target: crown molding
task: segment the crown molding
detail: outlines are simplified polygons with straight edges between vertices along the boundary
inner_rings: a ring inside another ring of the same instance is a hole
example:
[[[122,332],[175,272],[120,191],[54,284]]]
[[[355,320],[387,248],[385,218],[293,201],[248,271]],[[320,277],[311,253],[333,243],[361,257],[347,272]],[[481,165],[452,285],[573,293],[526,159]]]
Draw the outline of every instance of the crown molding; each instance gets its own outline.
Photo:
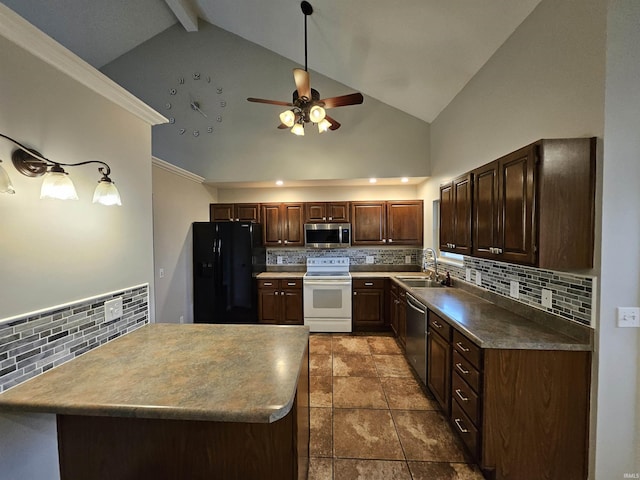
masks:
[[[205,178],[190,172],[158,158],[156,157],[152,157],[152,165],[162,169],[171,173],[200,184],[204,183]]]
[[[89,64],[28,22],[9,8],[0,3],[0,35],[24,49],[43,61],[102,96],[118,105],[149,124],[154,125],[167,123],[168,119],[153,109]]]

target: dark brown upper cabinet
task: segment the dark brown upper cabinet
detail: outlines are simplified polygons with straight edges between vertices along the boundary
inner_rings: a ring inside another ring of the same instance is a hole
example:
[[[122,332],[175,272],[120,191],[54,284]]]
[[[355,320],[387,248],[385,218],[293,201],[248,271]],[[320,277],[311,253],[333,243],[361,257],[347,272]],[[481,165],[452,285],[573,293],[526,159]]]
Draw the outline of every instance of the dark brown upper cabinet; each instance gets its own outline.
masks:
[[[350,202],[307,202],[305,205],[305,223],[348,223],[350,220]]]
[[[303,215],[304,207],[304,203],[265,203],[261,205],[261,216],[263,227],[263,244],[266,246],[281,247],[292,246],[304,246],[304,241],[303,230],[304,226]]]
[[[472,175],[468,173],[440,186],[440,250],[455,253],[467,255],[471,255],[472,235],[471,227],[472,211]]]
[[[210,204],[210,222],[221,221],[246,221],[260,223],[260,205],[257,203],[247,203],[229,204],[218,203],[214,204]]]
[[[595,138],[541,140],[472,171],[473,186],[472,219],[472,256],[553,269],[569,270],[593,267],[595,184]]]
[[[410,200],[406,201],[387,201],[351,202],[352,236],[352,245],[423,245],[423,202],[419,200]]]

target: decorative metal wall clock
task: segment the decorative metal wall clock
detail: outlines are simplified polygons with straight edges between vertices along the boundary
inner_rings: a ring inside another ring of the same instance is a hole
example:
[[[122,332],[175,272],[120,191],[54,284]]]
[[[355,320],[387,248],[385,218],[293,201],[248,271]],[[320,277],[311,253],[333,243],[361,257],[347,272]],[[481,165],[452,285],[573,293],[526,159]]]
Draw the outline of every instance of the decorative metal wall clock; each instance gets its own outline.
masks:
[[[174,126],[177,134],[183,136],[197,137],[214,133],[223,121],[223,114],[227,105],[223,95],[223,88],[213,84],[211,77],[200,72],[194,72],[189,75],[177,77],[175,84],[169,87],[166,92],[166,101],[163,107],[165,116],[169,119],[169,123]]]

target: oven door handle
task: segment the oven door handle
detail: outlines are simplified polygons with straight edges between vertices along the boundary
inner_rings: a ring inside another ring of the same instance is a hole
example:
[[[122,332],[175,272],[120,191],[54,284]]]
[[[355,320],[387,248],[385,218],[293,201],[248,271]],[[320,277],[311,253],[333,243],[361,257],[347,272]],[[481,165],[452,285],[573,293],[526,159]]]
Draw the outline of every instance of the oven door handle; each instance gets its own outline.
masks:
[[[352,282],[351,281],[331,280],[309,280],[305,279],[303,282],[303,286],[307,285],[312,286],[351,286]]]

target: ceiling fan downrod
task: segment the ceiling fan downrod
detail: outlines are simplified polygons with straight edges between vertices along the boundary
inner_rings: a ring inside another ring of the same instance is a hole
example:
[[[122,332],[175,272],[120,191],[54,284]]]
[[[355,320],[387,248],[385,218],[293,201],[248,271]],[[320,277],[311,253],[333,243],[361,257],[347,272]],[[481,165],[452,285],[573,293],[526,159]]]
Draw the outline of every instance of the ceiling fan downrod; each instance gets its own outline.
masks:
[[[308,71],[307,64],[307,56],[308,52],[307,45],[307,17],[313,13],[313,8],[310,3],[305,0],[301,2],[301,9],[304,15],[304,43],[305,67],[305,71]]]

